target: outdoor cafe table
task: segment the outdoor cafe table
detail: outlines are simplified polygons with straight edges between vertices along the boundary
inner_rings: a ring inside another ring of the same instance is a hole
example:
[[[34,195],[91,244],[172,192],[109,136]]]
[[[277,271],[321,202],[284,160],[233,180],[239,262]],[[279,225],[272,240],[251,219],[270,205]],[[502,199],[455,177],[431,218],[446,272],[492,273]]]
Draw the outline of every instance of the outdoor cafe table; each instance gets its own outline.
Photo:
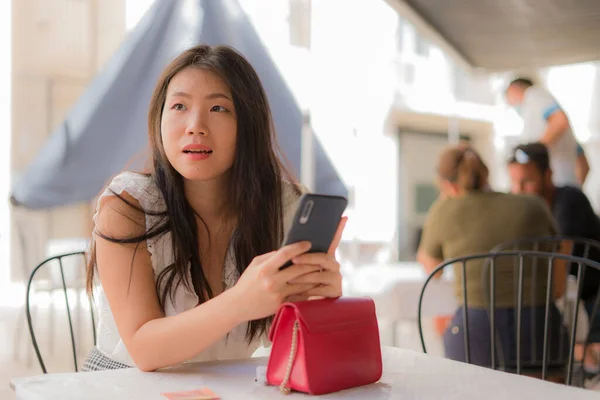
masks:
[[[256,368],[267,364],[267,358],[254,358],[249,360],[202,363],[190,363],[157,372],[146,373],[135,369],[128,369],[94,372],[52,374],[12,380],[11,385],[16,391],[16,399],[21,400],[130,399],[165,399],[160,393],[197,389],[207,387],[223,399],[297,399],[310,397],[296,392],[286,397],[277,387],[268,386],[255,382]],[[519,376],[448,360],[412,351],[383,346],[383,375],[379,383],[314,398],[341,399],[389,399],[410,400],[414,399],[481,400],[543,399],[548,400],[597,400],[600,396],[597,392],[556,384],[529,377]]]

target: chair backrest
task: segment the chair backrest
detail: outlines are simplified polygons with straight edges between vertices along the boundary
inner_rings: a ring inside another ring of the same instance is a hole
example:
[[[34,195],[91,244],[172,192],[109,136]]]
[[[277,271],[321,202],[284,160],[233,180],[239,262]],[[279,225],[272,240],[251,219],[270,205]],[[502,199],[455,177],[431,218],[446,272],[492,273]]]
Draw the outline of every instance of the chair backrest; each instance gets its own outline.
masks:
[[[494,248],[491,252],[525,250],[559,252],[564,242],[572,245],[571,250],[571,255],[600,262],[600,242],[592,239],[579,237],[574,237],[563,235],[556,235],[552,236],[546,236],[528,237],[502,243]],[[591,313],[589,325],[591,327],[597,316],[600,305],[600,287],[598,287]],[[588,331],[584,346],[584,352],[589,345],[591,331]],[[586,284],[585,276],[587,268],[584,268],[582,278]],[[600,275],[600,271],[594,271],[596,276],[594,280],[597,280]],[[598,286],[596,281],[591,283],[593,287]]]
[[[564,242],[572,243],[571,255],[588,259],[592,250],[600,252],[600,242],[592,239],[562,235],[555,235],[553,236],[546,236],[528,237],[502,243],[493,248],[491,252],[522,250],[560,252],[561,246]]]
[[[467,329],[463,329],[463,336],[466,362],[471,364],[471,344],[469,331],[474,328],[469,323],[469,304],[467,292],[467,263],[476,261],[483,269],[489,268],[489,305],[485,309],[489,321],[490,367],[494,369],[499,368],[519,374],[541,372],[541,379],[547,379],[550,366],[555,371],[559,369],[563,371],[566,364],[566,383],[570,385],[572,380],[575,339],[575,331],[579,314],[579,309],[576,301],[574,306],[573,317],[567,334],[568,338],[568,358],[558,365],[551,365],[549,355],[551,340],[551,317],[553,306],[553,281],[555,262],[560,261],[578,265],[577,290],[576,296],[580,299],[582,287],[582,272],[585,267],[600,270],[600,263],[586,259],[565,254],[533,251],[504,251],[472,255],[448,260],[437,266],[427,278],[420,293],[418,309],[418,327],[423,351],[427,352],[424,336],[422,322],[422,312],[424,295],[431,280],[447,267],[452,266],[459,267],[455,278],[459,280],[462,296],[462,318],[464,325]],[[543,334],[541,365],[527,363],[523,362],[523,352],[521,348],[523,326],[522,322],[524,309],[524,299],[523,295],[526,267],[530,265],[530,260],[546,260],[547,275],[546,277],[543,310],[543,330],[531,334],[535,337],[537,333]],[[496,305],[497,267],[496,262],[500,259],[511,259],[516,260],[518,278],[516,287],[515,322],[516,363],[515,368],[511,366],[500,366],[498,362],[498,351],[508,354],[514,350],[501,347],[497,345],[501,340],[497,336],[498,321],[496,315],[499,309]],[[561,320],[560,329],[564,329]]]
[[[86,253],[83,251],[77,251],[53,256],[43,261],[32,270],[28,280],[26,294],[26,314],[28,326],[35,352],[41,368],[45,375],[47,370],[40,351],[38,342],[34,331],[31,313],[30,295],[34,290],[33,282],[36,275],[42,271],[44,267],[48,268],[54,264],[58,264],[60,275],[59,274],[60,281],[59,286],[53,287],[49,290],[61,290],[64,295],[72,349],[75,371],[78,372],[77,355],[76,346],[68,294],[68,281],[65,277],[65,264],[74,261],[74,258],[82,258],[84,267],[86,264]],[[94,306],[91,299],[89,298],[92,327],[94,345],[96,345],[96,334],[95,323]]]

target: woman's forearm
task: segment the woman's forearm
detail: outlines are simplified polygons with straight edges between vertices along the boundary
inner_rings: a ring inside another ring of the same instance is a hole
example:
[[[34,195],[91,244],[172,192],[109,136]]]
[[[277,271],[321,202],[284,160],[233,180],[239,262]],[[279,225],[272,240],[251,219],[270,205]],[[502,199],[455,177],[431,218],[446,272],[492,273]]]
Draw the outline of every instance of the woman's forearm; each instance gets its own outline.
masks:
[[[192,309],[174,316],[159,318],[149,321],[140,327],[131,339],[127,347],[129,352],[138,368],[144,371],[153,371],[157,369],[182,363],[196,356],[216,342],[238,325],[245,322],[236,305],[236,292],[232,289],[224,292],[218,296]]]

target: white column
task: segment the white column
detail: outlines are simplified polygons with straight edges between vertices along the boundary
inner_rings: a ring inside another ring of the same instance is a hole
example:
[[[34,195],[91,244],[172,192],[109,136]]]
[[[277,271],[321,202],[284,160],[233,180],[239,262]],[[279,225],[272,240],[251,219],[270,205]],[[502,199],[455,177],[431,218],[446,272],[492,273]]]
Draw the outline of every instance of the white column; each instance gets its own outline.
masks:
[[[455,146],[459,144],[460,140],[460,135],[459,120],[457,114],[457,110],[458,106],[456,98],[454,98],[451,104],[452,110],[448,118],[448,138],[449,144]]]
[[[304,119],[303,123],[301,139],[301,183],[305,186],[312,192],[316,190],[315,173],[316,166],[315,157],[314,135],[311,123],[309,110]]]
[[[448,122],[448,134],[449,144],[452,145],[458,145],[460,141],[459,121],[455,113],[449,117]]]
[[[316,189],[316,163],[315,152],[314,133],[311,118],[311,112],[313,104],[313,97],[314,93],[313,86],[314,82],[313,67],[314,63],[312,55],[312,39],[313,31],[312,27],[313,15],[313,8],[311,5],[309,18],[311,26],[309,40],[309,68],[311,80],[309,86],[307,98],[307,106],[304,115],[301,136],[301,183],[305,186],[313,193]]]

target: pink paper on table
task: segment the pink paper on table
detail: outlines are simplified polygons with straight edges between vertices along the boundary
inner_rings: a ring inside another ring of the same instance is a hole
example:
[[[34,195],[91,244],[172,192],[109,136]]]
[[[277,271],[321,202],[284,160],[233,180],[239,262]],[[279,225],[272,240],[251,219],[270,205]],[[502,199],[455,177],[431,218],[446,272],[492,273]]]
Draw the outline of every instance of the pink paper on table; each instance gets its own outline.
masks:
[[[183,391],[176,392],[162,393],[160,394],[166,397],[170,400],[219,400],[220,398],[213,392],[209,389],[205,387],[197,390]]]

